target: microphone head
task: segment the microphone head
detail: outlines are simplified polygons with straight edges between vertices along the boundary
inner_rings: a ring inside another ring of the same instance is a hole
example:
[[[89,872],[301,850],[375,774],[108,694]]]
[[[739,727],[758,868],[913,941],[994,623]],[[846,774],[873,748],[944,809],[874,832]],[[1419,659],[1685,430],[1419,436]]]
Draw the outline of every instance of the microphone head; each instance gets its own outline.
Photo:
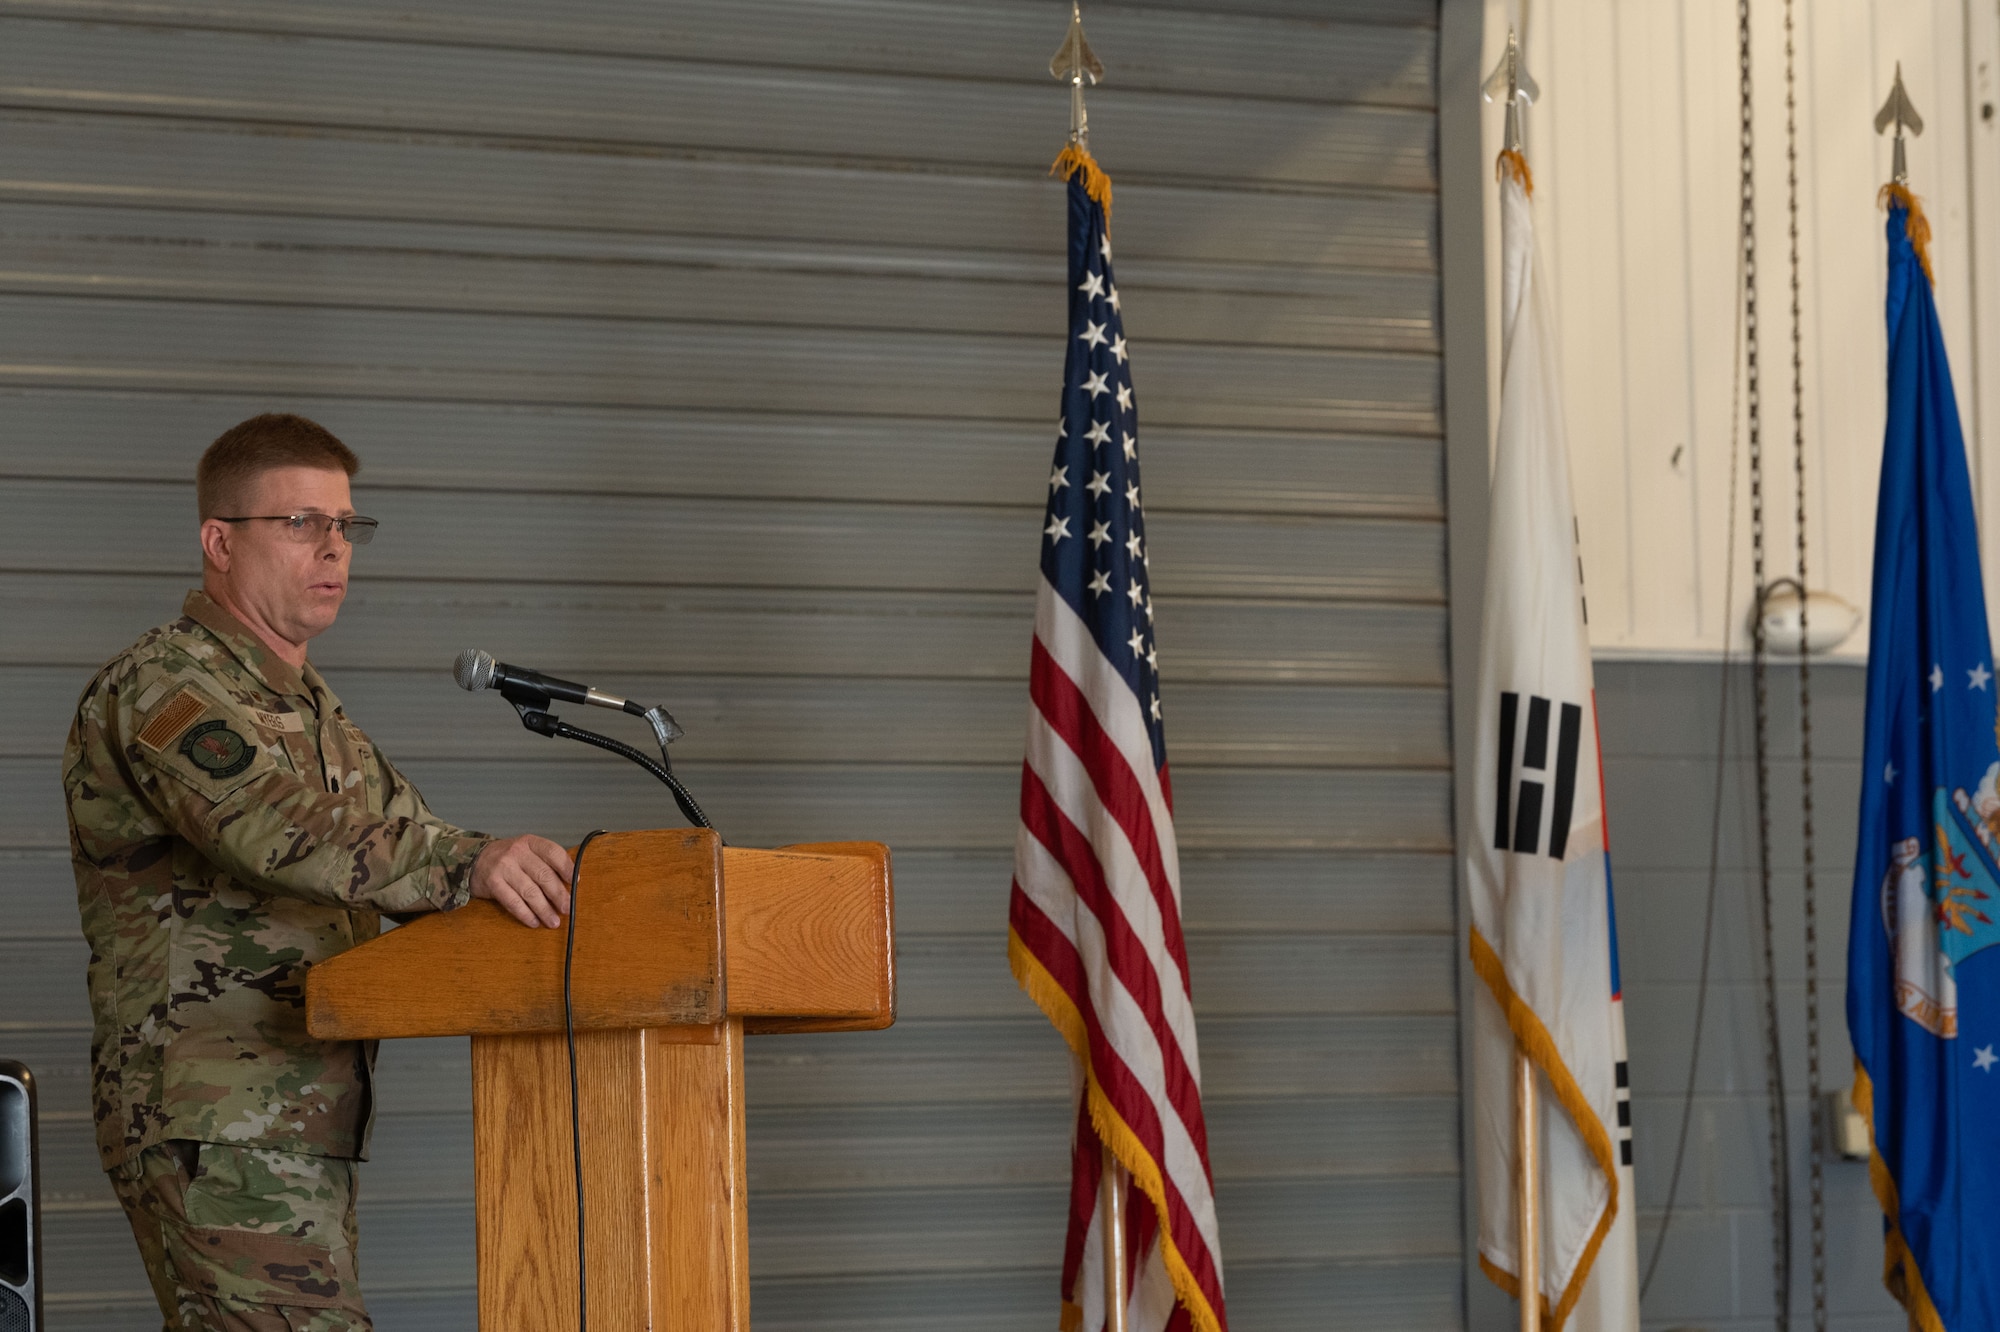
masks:
[[[457,655],[452,672],[456,683],[465,690],[475,692],[488,688],[492,685],[495,672],[495,659],[487,652],[475,649],[468,649]]]

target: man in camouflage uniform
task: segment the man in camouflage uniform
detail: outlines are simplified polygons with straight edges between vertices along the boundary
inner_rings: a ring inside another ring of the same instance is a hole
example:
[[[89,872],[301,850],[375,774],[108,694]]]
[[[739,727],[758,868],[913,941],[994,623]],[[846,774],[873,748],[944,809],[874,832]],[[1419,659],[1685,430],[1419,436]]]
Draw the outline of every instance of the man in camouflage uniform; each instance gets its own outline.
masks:
[[[566,909],[570,859],[559,844],[532,835],[500,840],[445,824],[349,718],[306,654],[307,642],[332,624],[346,590],[352,545],[373,535],[374,521],[354,516],[347,482],[359,462],[330,432],[296,416],[261,416],[232,429],[206,451],[197,476],[204,587],[187,595],[182,618],[147,633],[100,671],[84,691],[66,749],[64,777],[94,1019],[94,1103],[99,1154],[130,1220],[170,1332],[343,1332],[371,1327],[356,1279],[355,1177],[370,1134],[374,1043],[318,1041],[306,1032],[304,994],[308,967],[377,935],[380,915],[455,909],[474,896],[492,898],[528,926],[558,926]]]

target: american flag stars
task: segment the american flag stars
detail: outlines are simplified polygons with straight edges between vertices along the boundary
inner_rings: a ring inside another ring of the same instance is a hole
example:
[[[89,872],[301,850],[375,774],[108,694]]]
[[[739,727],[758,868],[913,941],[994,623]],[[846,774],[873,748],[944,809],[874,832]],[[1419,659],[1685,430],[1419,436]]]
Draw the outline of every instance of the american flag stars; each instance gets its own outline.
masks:
[[[1157,698],[1158,651],[1153,641],[1146,537],[1137,449],[1138,433],[1136,399],[1107,238],[1097,222],[1088,241],[1071,252],[1073,283],[1060,434],[1051,475],[1043,554],[1044,573],[1090,628],[1102,651],[1125,675],[1146,717],[1159,761],[1165,761]]]

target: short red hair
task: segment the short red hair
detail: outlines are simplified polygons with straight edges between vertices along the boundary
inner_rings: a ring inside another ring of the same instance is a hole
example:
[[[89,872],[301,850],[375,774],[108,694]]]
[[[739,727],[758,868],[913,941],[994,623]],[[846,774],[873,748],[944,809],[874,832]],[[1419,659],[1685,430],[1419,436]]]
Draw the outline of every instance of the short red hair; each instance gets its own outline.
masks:
[[[240,506],[253,481],[264,472],[284,467],[301,466],[340,471],[352,478],[360,468],[359,458],[329,430],[305,417],[287,413],[266,413],[247,419],[223,433],[206,449],[198,465],[196,476],[198,513],[201,520],[229,515]]]

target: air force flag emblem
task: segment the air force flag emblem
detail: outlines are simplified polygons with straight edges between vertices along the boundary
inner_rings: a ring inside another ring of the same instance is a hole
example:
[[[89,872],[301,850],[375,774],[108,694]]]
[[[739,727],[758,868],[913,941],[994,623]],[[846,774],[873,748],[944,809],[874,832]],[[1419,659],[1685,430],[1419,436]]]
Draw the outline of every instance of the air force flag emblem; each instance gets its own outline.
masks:
[[[2000,923],[1995,923],[1996,904],[2000,904],[2000,865],[1996,865],[1996,833],[2000,831],[2000,793],[1995,793],[2000,763],[1990,766],[1975,796],[1937,789],[1933,802],[1933,833],[1940,853],[1928,874],[1919,837],[1894,842],[1882,887],[1882,914],[1895,956],[1895,995],[1899,1012],[1936,1036],[1950,1040],[1959,1034],[1955,969],[1961,961],[2000,942]]]

